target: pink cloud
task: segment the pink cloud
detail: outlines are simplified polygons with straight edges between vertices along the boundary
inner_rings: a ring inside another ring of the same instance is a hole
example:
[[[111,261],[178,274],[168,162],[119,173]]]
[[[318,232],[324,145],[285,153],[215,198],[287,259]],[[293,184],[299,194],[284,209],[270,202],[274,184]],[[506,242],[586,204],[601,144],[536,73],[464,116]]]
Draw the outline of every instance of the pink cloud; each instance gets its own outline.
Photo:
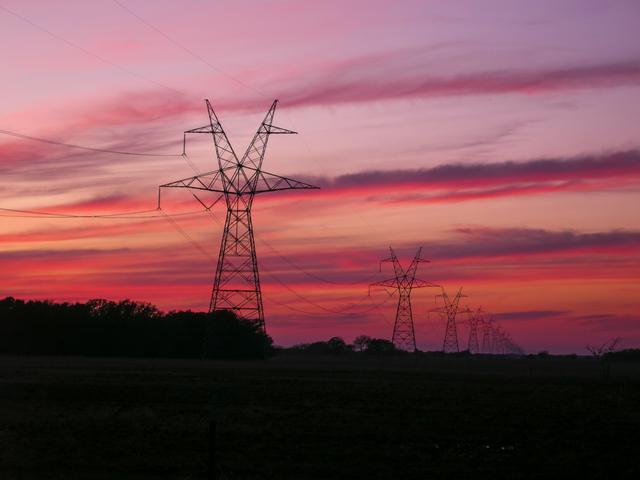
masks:
[[[364,197],[370,200],[395,203],[401,202],[430,203],[457,202],[488,198],[558,192],[614,190],[637,186],[640,181],[640,151],[628,151],[598,155],[551,159],[543,159],[520,162],[506,162],[482,164],[448,164],[426,169],[414,169],[379,171],[365,171],[341,176],[331,179],[316,178],[306,180],[321,186],[323,190],[317,193],[324,199],[334,197],[355,196]]]
[[[285,107],[296,106],[325,105],[413,98],[470,95],[537,94],[556,91],[587,88],[600,88],[640,84],[640,62],[633,60],[623,62],[573,66],[564,68],[550,68],[534,71],[488,71],[434,76],[428,72],[409,67],[407,52],[391,52],[384,58],[379,55],[372,57],[354,58],[347,62],[342,62],[316,76],[317,80],[305,85],[294,84],[285,90],[287,94],[283,98]]]

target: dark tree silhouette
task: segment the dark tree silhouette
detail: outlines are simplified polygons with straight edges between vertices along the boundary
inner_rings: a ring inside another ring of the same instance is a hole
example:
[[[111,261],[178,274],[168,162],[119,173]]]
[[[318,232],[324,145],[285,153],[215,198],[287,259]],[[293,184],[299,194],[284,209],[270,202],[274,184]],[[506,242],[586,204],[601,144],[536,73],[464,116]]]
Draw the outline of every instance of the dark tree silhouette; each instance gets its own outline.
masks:
[[[327,345],[329,353],[336,354],[340,354],[345,353],[351,350],[351,347],[340,337],[331,337],[327,342]]]
[[[354,339],[353,346],[355,351],[360,352],[366,351],[372,339],[372,338],[366,335],[360,335]]]
[[[219,312],[211,313],[184,311],[174,311],[164,314],[151,304],[126,300],[118,302],[96,299],[83,303],[55,303],[48,301],[23,301],[8,297],[0,301],[0,353],[35,355],[66,355],[197,358],[203,356],[213,358],[250,358],[261,357],[270,351],[271,339],[252,323],[239,319],[232,312]]]
[[[270,352],[272,341],[263,331],[260,323],[238,318],[231,311],[222,311],[214,318],[206,318],[206,331],[203,348],[203,356],[207,358],[244,358],[261,357]]]
[[[382,339],[371,339],[368,344],[365,352],[369,354],[376,354],[378,355],[395,353],[398,352],[394,344],[390,341]]]

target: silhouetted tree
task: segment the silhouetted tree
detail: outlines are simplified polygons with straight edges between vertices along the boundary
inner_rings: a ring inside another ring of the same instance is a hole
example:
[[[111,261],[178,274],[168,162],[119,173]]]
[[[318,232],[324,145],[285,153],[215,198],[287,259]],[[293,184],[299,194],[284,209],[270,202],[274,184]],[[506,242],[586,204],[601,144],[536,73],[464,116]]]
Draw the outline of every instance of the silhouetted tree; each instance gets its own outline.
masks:
[[[349,347],[344,340],[340,337],[331,337],[327,342],[328,352],[332,354],[340,354],[345,353],[350,350]]]
[[[617,337],[598,346],[588,345],[586,348],[592,355],[595,358],[600,362],[602,370],[602,376],[603,380],[608,380],[610,375],[610,365],[609,361],[610,357],[615,351],[622,338]]]
[[[360,352],[361,352],[365,351],[368,347],[369,343],[371,342],[372,338],[366,335],[360,335],[354,339],[353,346],[355,351]]]
[[[326,341],[321,341],[305,344],[298,344],[288,349],[289,351],[303,353],[313,355],[343,354],[352,351],[351,346],[347,344],[341,337],[333,337]]]
[[[365,352],[369,354],[375,354],[379,355],[384,354],[389,354],[397,352],[395,345],[390,341],[382,339],[371,339],[368,344]]]

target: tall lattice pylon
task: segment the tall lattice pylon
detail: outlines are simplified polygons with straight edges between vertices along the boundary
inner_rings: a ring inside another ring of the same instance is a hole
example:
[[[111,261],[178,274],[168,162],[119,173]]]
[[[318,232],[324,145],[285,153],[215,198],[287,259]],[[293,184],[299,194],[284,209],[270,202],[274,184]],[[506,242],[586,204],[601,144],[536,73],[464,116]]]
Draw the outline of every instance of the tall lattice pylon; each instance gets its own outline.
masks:
[[[391,256],[380,262],[392,262],[394,269],[395,277],[390,279],[370,284],[370,287],[374,286],[378,286],[397,289],[399,296],[397,307],[396,316],[392,336],[392,341],[397,348],[409,351],[416,351],[415,331],[412,314],[411,299],[411,291],[416,288],[433,287],[436,285],[415,278],[419,262],[430,262],[420,257],[422,248],[419,248],[416,254],[408,268],[404,270],[397,257],[392,247],[390,247]]]
[[[453,299],[449,297],[444,288],[442,288],[442,294],[437,296],[443,298],[443,305],[440,311],[446,320],[446,326],[443,344],[443,352],[448,353],[459,352],[459,347],[457,329],[456,320],[460,307],[459,303],[461,298],[464,296],[461,287],[456,294]]]
[[[184,133],[211,134],[214,142],[218,163],[216,170],[165,184],[160,188],[182,188],[219,193],[225,198],[227,210],[210,303],[209,311],[230,310],[240,317],[256,322],[265,331],[264,315],[251,213],[255,194],[293,189],[312,189],[318,187],[263,171],[262,165],[269,137],[274,134],[292,134],[297,133],[273,125],[273,119],[278,100],[273,102],[242,158],[238,158],[210,102],[205,100],[210,121],[208,125],[190,130]],[[210,208],[196,196],[206,209]]]

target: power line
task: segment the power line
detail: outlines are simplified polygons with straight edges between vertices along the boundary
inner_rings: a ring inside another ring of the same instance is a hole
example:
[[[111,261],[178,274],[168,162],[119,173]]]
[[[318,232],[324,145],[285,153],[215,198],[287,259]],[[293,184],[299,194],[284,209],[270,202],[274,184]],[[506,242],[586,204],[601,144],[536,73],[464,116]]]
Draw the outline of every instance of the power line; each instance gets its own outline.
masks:
[[[178,232],[198,250],[206,257],[210,260],[215,263],[215,259],[192,237],[178,224],[168,215],[161,209],[159,209],[162,215],[173,228]]]
[[[264,98],[268,98],[266,94],[247,84],[241,80],[231,75],[212,64],[192,50],[186,47],[168,35],[163,31],[126,6],[118,0],[113,0],[113,2],[132,16],[164,38],[178,48],[216,72],[232,80],[242,86],[258,94]]]
[[[171,225],[208,258],[213,259],[190,235],[169,217],[174,216],[193,214],[191,213],[169,215],[160,209],[144,211],[97,215],[86,215],[64,214],[0,208],[0,210],[10,212],[17,215],[0,215],[5,216],[37,218],[102,218],[125,219],[141,219],[163,217],[167,219]],[[140,79],[174,92],[183,94],[181,91],[139,74],[123,66],[109,60],[63,37],[19,14],[1,5],[0,9],[56,39],[102,62]],[[250,90],[264,97],[264,93],[254,88],[235,77],[219,69],[191,50],[179,43],[117,0],[113,0],[116,4],[170,42],[176,46],[212,69]],[[181,155],[169,154],[155,154],[131,152],[98,148],[66,143],[22,134],[6,130],[0,130],[0,133],[28,140],[91,151],[122,155],[162,157],[176,157]],[[284,284],[297,297],[332,314],[351,315],[363,312],[344,313],[349,309],[353,308],[353,305],[341,311],[330,310],[300,295]],[[338,282],[327,280],[305,270],[286,259],[291,266],[311,277],[324,282],[338,285],[343,284],[356,284],[360,282]],[[160,215],[147,215],[139,217],[135,215],[155,212],[159,211]],[[194,170],[197,170],[190,160],[184,155],[182,155]],[[285,258],[275,249],[265,242],[264,243],[281,257]],[[271,277],[281,283],[276,277]]]
[[[339,283],[330,281],[317,276],[297,265],[282,254],[265,240],[255,235],[256,238],[264,245],[275,253],[288,264],[297,270],[310,277],[324,282],[339,285]],[[288,286],[283,283],[278,279],[262,264],[261,268],[268,271],[268,275],[288,289],[299,298],[304,301],[310,302],[312,305],[317,306],[315,302],[310,301],[300,295]],[[352,303],[352,305],[340,311],[331,310],[321,307],[323,309],[332,314],[344,314],[349,309],[354,308],[365,303],[364,301],[357,303]],[[386,300],[369,308],[357,313],[364,313],[379,307],[387,303],[389,299],[384,299]],[[217,217],[209,208],[204,208],[220,226],[221,225],[220,221]],[[346,285],[364,283],[366,282],[354,282],[352,283],[345,283]],[[371,298],[368,295],[367,298]]]
[[[97,59],[102,62],[118,69],[137,78],[148,82],[160,87],[171,91],[175,93],[184,94],[184,92],[139,74],[107,59],[71,41],[34,22],[22,15],[7,8],[3,5],[0,5],[0,9],[37,29],[62,42],[73,48],[77,49],[85,54]]]
[[[366,313],[386,303],[388,299],[380,304],[372,306],[371,308],[359,311],[348,311],[354,307],[352,305],[340,310],[334,310],[323,306],[297,292],[287,284],[274,275],[269,269],[262,265],[262,268],[268,276],[286,289],[297,298],[302,301],[322,310],[330,314],[341,316],[351,316]]]
[[[333,316],[333,314],[326,313],[310,312],[306,310],[300,309],[296,307],[293,307],[286,303],[278,301],[270,297],[268,301],[274,303],[287,309],[299,313],[301,313],[307,316],[327,318],[328,317]]]
[[[266,274],[289,291],[300,300],[333,315],[347,316],[365,313],[387,302],[388,299],[378,305],[359,311],[348,312],[364,303],[357,304],[353,304],[341,310],[335,310],[329,309],[310,299],[298,293],[288,285],[273,274],[263,263],[261,267]],[[292,266],[298,270],[313,278],[321,279],[320,278],[296,265],[285,257],[276,249],[264,240],[254,235],[260,242],[276,253],[279,257],[283,258]],[[205,210],[209,213],[217,224],[221,225],[220,221],[214,213],[210,209],[205,206]],[[185,236],[197,248],[202,251],[202,247],[190,238]],[[194,195],[199,202],[204,206],[203,202],[196,196]],[[303,311],[298,310],[301,313],[308,313]],[[216,202],[222,198],[221,195]],[[227,151],[231,151],[229,148]],[[208,253],[206,255],[210,257]]]
[[[391,296],[379,304],[371,305],[373,306],[369,309],[357,312],[341,313],[335,313],[332,311],[328,311],[328,313],[309,312],[309,311],[294,307],[286,303],[275,300],[270,297],[269,301],[281,306],[290,310],[310,316],[317,317],[324,317],[322,318],[340,316],[344,317],[362,314],[377,309],[387,303]]]
[[[311,278],[328,284],[339,285],[357,285],[369,282],[373,278],[378,275],[376,274],[371,275],[361,281],[347,282],[339,282],[327,279],[326,279],[306,270],[295,263],[271,245],[268,242],[257,235],[255,235],[259,242],[268,248],[280,258],[292,267],[297,270]]]
[[[145,215],[149,213],[159,212],[159,209],[154,209],[138,211],[103,214],[82,215],[78,214],[68,214],[51,212],[27,210],[4,208],[0,207],[0,211],[5,212],[9,212],[9,214],[0,214],[2,217],[25,218],[47,218],[51,219],[64,218],[80,218],[89,219],[93,218],[108,219],[137,219],[158,218],[162,216],[166,216],[177,217],[197,214],[201,214],[202,210],[178,213],[169,215],[163,212],[159,214]]]
[[[104,153],[133,156],[158,157],[176,157],[183,156],[179,154],[142,153],[99,148],[67,143],[24,134],[8,130],[0,129],[0,134],[11,136],[27,140],[50,144],[60,146],[71,148]]]
[[[368,308],[357,312],[349,312],[347,311],[365,302],[357,304],[353,304],[341,310],[335,310],[329,309],[302,295],[297,292],[279,278],[262,263],[261,267],[267,275],[293,294],[297,298],[302,301],[322,310],[327,313],[308,312],[271,299],[275,303],[280,305],[293,311],[309,315],[322,316],[338,315],[339,316],[350,316],[369,312],[380,307],[388,302],[391,295],[382,302],[375,304]],[[180,227],[179,232],[191,243],[199,250],[203,253],[204,249],[199,244],[182,229]],[[205,211],[210,214],[214,221],[220,225],[220,221],[214,213],[209,208],[205,208]],[[268,247],[272,248],[265,240],[260,241]],[[205,255],[212,260],[214,259],[205,251]],[[310,274],[299,267],[295,267],[305,273]]]

